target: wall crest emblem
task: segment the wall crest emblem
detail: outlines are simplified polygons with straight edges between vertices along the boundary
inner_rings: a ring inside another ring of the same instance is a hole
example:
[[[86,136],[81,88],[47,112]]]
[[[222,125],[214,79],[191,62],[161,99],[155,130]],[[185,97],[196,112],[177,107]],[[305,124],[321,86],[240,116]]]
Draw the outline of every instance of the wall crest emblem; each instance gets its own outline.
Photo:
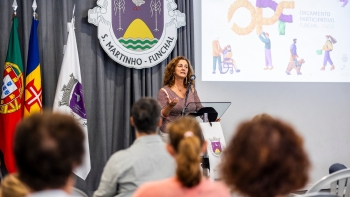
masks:
[[[177,29],[186,25],[186,19],[185,14],[177,10],[177,4],[172,0],[98,0],[97,3],[98,6],[88,11],[88,22],[98,26],[98,38],[102,47],[111,59],[124,66],[138,69],[151,67],[161,62],[166,59],[173,49],[176,43],[177,37]]]

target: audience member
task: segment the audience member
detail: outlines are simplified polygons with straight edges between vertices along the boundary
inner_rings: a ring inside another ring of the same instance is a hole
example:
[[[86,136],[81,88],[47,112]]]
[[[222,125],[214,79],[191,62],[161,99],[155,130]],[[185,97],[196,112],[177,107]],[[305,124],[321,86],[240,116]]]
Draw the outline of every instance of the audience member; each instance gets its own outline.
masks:
[[[158,127],[162,125],[161,112],[161,108],[157,101],[151,98],[142,98],[135,103],[132,108],[130,121],[132,126],[135,127],[136,133],[136,139],[132,145],[127,149],[119,151],[112,155],[105,166],[98,189],[94,194],[93,197],[127,196],[131,196],[137,188],[145,182],[159,180],[173,176],[175,172],[175,163],[173,159],[166,150],[165,146],[157,132]]]
[[[84,152],[84,134],[79,124],[72,117],[67,115],[45,112],[42,114],[35,114],[24,119],[17,127],[14,139],[14,151],[18,173],[19,180],[29,187],[32,193],[26,197],[40,197],[47,196],[54,197],[68,197],[74,184],[74,176],[72,171],[81,164]]]
[[[6,176],[1,184],[0,191],[0,197],[24,197],[29,194],[29,188],[23,183],[18,179],[18,174],[10,174]]]
[[[229,190],[224,184],[217,182],[213,182],[202,176],[200,165],[200,154],[206,151],[206,143],[203,138],[201,129],[195,118],[191,117],[181,117],[170,123],[167,127],[170,142],[167,145],[168,152],[175,158],[177,165],[176,176],[165,180],[154,182],[146,183],[139,188],[135,193],[134,197],[180,197],[178,196],[184,197],[189,196],[194,197],[198,196],[203,197],[218,196],[223,197],[230,196]]]
[[[252,121],[269,120],[273,120],[273,117],[268,114],[264,113],[261,114],[258,114],[253,117]]]
[[[286,195],[293,191],[301,188],[308,182],[308,174],[310,163],[303,146],[303,139],[296,133],[292,127],[280,121],[269,118],[262,118],[240,124],[234,136],[224,151],[222,159],[221,170],[221,178],[233,191],[245,196],[252,197],[273,197]]]
[[[343,170],[348,168],[343,164],[339,163],[335,163],[331,165],[329,169],[329,174],[331,174],[340,170]]]

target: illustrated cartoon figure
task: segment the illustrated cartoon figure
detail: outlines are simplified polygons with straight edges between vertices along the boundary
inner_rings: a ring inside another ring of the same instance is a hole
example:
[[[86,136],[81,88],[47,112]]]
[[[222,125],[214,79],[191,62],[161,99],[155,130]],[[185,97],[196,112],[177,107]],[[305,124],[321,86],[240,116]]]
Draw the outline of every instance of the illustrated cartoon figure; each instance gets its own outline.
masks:
[[[263,33],[259,35],[260,40],[264,43],[265,43],[265,60],[266,68],[265,66],[264,70],[269,70],[267,69],[272,70],[273,68],[272,64],[271,49],[271,42],[269,36],[269,34],[265,32],[263,32]]]
[[[290,47],[290,61],[298,62],[297,61],[298,57],[299,57],[297,53],[297,46],[296,48],[297,39],[295,38],[294,37],[292,45]]]
[[[143,0],[132,0],[132,1],[136,6],[132,9],[137,10],[139,10],[141,5],[145,3],[145,1]]]
[[[305,62],[304,59],[300,59],[300,60],[296,62],[294,61],[290,61],[286,70],[286,74],[289,75],[291,75],[291,73],[290,73],[293,68],[296,69],[297,73],[297,75],[302,75],[302,73],[300,72],[302,64],[306,63]]]
[[[225,46],[222,53],[223,55],[223,59],[222,66],[219,66],[221,74],[225,74],[229,69],[231,69],[230,72],[232,75],[233,71],[233,67],[237,73],[241,71],[237,68],[237,66],[236,61],[232,58],[232,54],[231,47],[232,46],[228,45],[226,46]]]
[[[213,53],[212,51],[213,57],[213,72],[211,73],[215,74],[216,72],[216,64],[218,63],[219,67],[221,64],[221,56],[222,48],[220,46],[219,39],[217,36],[217,40],[216,38],[212,43],[212,49]]]
[[[343,3],[342,7],[345,7],[347,5],[348,1],[349,0],[340,0],[340,2],[344,2]]]
[[[325,70],[325,66],[327,65],[327,61],[331,66],[330,71],[331,69],[331,71],[335,69],[335,67],[330,57],[330,53],[333,49],[333,43],[334,45],[337,41],[331,36],[329,35],[326,35],[326,42],[323,46],[322,50],[324,50],[325,51],[323,65],[321,68],[321,70]]]

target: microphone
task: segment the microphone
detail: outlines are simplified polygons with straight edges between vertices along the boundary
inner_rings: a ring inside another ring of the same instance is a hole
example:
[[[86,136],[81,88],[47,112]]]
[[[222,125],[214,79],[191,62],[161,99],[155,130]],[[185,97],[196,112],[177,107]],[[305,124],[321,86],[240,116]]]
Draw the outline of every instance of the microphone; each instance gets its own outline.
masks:
[[[195,75],[191,75],[189,79],[189,85],[194,79],[195,81],[196,77]]]
[[[189,91],[192,81],[196,79],[196,76],[195,75],[191,75],[189,79],[186,92],[185,96],[185,100],[184,105],[182,112],[182,116],[184,116],[187,108],[186,104],[187,104],[188,95]]]

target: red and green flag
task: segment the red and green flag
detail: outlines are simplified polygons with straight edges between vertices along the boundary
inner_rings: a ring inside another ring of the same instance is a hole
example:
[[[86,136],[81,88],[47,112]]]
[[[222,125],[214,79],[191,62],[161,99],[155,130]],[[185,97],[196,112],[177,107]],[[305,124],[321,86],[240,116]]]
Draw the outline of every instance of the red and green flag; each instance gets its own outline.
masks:
[[[0,148],[4,155],[5,165],[9,173],[15,172],[16,170],[15,160],[13,152],[13,142],[15,130],[16,125],[21,119],[23,115],[23,94],[24,90],[23,71],[23,66],[17,29],[18,27],[18,22],[17,17],[13,17],[13,21],[8,45],[8,49],[6,59],[4,66],[4,70],[2,86],[1,92],[0,109]]]

